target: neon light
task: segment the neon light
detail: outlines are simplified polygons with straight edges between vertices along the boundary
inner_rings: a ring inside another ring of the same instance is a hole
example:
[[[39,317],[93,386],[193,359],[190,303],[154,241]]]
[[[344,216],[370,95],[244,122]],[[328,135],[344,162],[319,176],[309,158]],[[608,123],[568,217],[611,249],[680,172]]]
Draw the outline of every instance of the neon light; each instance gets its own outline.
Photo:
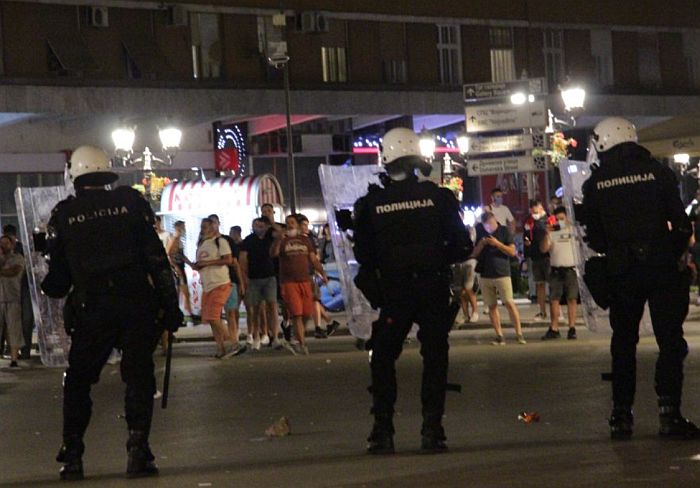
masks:
[[[357,147],[353,148],[353,154],[379,154],[379,149],[374,147]]]

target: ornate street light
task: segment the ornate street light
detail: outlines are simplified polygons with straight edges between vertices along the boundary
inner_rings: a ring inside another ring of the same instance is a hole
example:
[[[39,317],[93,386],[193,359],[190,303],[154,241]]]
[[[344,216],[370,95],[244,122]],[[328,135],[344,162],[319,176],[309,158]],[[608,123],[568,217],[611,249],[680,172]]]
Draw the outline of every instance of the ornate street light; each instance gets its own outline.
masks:
[[[561,96],[564,103],[565,111],[570,112],[577,110],[583,110],[586,96],[586,90],[576,84],[561,88]]]
[[[160,165],[171,166],[174,158],[180,147],[182,136],[182,131],[176,127],[170,126],[159,130],[159,136],[162,148],[163,157],[159,157],[151,151],[147,145],[140,153],[140,157],[134,157],[135,154],[133,148],[135,137],[135,131],[136,127],[121,127],[116,129],[111,133],[115,148],[115,160],[124,167],[142,165],[143,171],[152,171],[154,165]]]

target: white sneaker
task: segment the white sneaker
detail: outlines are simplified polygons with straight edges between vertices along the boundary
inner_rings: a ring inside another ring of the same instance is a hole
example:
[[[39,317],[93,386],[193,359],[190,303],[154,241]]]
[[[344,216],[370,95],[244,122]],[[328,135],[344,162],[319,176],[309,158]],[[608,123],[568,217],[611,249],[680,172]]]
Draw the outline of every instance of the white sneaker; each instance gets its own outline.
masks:
[[[255,351],[260,351],[261,345],[261,341],[258,339],[254,339],[252,345],[252,349]]]
[[[478,322],[480,317],[479,313],[475,311],[476,312],[473,312],[469,318],[469,323],[473,323]]]
[[[270,339],[268,335],[266,334],[262,337],[261,341],[261,345],[264,346],[268,346],[270,343]]]
[[[246,343],[250,346],[252,346],[254,342],[254,340],[252,334],[248,334],[246,339]]]
[[[159,390],[157,390],[155,394],[153,396],[154,399],[160,399],[163,395],[161,391]]]

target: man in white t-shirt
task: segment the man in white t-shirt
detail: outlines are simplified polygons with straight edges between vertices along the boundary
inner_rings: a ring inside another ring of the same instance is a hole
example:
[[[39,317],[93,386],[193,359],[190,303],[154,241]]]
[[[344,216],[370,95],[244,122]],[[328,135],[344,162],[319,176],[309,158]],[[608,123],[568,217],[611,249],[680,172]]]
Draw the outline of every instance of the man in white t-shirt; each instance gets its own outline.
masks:
[[[550,277],[549,275],[551,325],[541,340],[547,340],[560,338],[558,319],[560,315],[560,299],[565,293],[567,303],[569,328],[567,338],[571,340],[576,339],[576,331],[575,327],[577,300],[579,292],[576,272],[575,245],[575,239],[574,230],[567,216],[565,207],[561,206],[555,209],[554,214],[557,220],[557,225],[546,225],[546,234],[540,245],[540,251],[550,253]]]
[[[232,252],[228,243],[225,239],[218,237],[214,226],[210,218],[204,218],[201,223],[201,240],[197,248],[196,261],[192,267],[199,272],[203,290],[201,310],[202,321],[210,324],[217,347],[216,357],[220,359],[226,355],[225,341],[228,335],[221,318],[222,311],[232,289],[228,266],[232,265]]]
[[[515,219],[508,207],[503,204],[503,191],[497,187],[491,191],[491,203],[485,206],[483,210],[493,213],[499,225],[506,227],[510,231],[511,235],[515,235]]]

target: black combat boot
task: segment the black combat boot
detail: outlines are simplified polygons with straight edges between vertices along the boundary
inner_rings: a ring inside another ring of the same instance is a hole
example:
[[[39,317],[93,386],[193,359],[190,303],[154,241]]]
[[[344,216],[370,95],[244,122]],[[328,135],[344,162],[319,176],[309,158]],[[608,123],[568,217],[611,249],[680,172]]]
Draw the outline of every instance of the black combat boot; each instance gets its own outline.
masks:
[[[367,448],[368,453],[380,455],[385,454],[394,454],[394,445],[393,440],[394,428],[392,418],[391,416],[384,416],[376,415],[374,425],[371,433],[367,440],[368,443]]]
[[[434,416],[429,415],[424,417],[421,433],[422,438],[421,443],[421,450],[426,453],[437,453],[446,451],[448,448],[445,442],[446,438],[444,429],[441,423],[441,419],[442,415]]]
[[[130,430],[127,445],[128,454],[127,477],[130,478],[157,476],[159,472],[158,468],[155,463],[155,458],[150,449],[148,442],[148,437],[146,433],[142,431]]]
[[[82,439],[78,436],[66,436],[62,445],[56,457],[56,461],[64,464],[60,471],[60,479],[68,481],[80,480],[84,479],[82,459],[82,455],[84,451],[84,445]]]
[[[659,411],[659,418],[660,424],[659,431],[659,435],[663,437],[686,439],[695,439],[700,437],[700,429],[691,421],[683,417],[680,411],[680,407],[679,402],[671,400],[669,397],[661,397],[658,399]]]
[[[615,406],[612,411],[609,421],[611,439],[616,440],[628,440],[632,437],[634,421],[633,414],[631,407],[623,406]]]

